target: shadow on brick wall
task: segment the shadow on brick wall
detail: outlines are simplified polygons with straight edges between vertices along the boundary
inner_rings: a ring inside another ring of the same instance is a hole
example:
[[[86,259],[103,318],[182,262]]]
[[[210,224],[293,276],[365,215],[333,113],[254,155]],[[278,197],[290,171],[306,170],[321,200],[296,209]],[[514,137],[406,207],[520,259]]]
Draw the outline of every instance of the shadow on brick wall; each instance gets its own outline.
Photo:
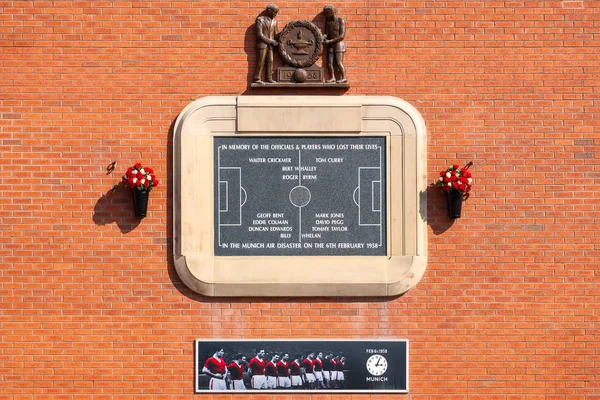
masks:
[[[428,225],[435,235],[440,235],[447,231],[454,223],[455,220],[450,219],[448,215],[445,196],[435,184],[431,184],[426,190],[425,195],[427,199],[425,203],[421,200],[420,210],[421,216],[426,219]],[[426,216],[423,212],[424,208],[426,211]]]
[[[115,186],[99,198],[94,207],[93,220],[95,224],[100,226],[109,224],[116,223],[122,233],[126,233],[130,232],[140,224],[140,219],[135,218],[132,200],[132,196],[129,189],[115,184]]]
[[[254,23],[248,27],[244,35],[244,50],[246,54],[247,60],[247,72],[246,79],[248,88],[253,80],[253,76],[255,71],[256,59],[256,30]]]

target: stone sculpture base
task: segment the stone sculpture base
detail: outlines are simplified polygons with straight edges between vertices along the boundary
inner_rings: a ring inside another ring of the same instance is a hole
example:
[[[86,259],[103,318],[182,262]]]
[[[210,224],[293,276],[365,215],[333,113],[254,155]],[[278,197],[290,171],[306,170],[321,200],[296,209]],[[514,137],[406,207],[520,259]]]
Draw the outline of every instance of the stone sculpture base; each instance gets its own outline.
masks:
[[[332,83],[318,82],[312,83],[291,83],[293,82],[283,83],[279,82],[277,83],[262,83],[264,84],[256,83],[252,83],[251,86],[253,88],[307,88],[332,88],[345,89],[350,88],[350,84],[346,83]]]
[[[308,68],[302,68],[286,67],[278,68],[277,73],[277,81],[281,83],[323,83],[323,68],[315,66],[312,66]]]

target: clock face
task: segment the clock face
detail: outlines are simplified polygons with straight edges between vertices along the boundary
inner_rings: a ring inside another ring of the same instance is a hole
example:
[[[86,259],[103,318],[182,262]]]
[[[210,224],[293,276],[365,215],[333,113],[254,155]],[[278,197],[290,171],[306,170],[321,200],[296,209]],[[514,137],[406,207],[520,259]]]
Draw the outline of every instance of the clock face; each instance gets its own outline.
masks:
[[[369,357],[366,363],[366,366],[369,373],[375,376],[379,376],[383,375],[386,371],[388,367],[388,363],[386,358],[381,355],[377,354]]]

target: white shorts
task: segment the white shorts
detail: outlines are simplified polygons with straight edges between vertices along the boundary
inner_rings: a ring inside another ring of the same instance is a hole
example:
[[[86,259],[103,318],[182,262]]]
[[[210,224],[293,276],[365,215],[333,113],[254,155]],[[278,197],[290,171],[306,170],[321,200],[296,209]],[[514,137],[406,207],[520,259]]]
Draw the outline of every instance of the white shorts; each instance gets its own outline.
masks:
[[[231,390],[246,390],[246,388],[243,380],[232,380],[231,383]]]
[[[302,378],[298,375],[292,375],[291,378],[291,386],[295,387],[297,386],[301,386],[303,385]]]
[[[308,383],[311,383],[316,381],[316,377],[315,377],[314,373],[306,373],[306,379]]]
[[[220,379],[212,377],[210,380],[209,386],[209,390],[227,390],[226,384],[224,379]]]
[[[253,375],[251,379],[251,385],[253,389],[267,389],[267,380],[265,376],[263,375]]]
[[[277,385],[278,387],[287,388],[291,387],[291,381],[289,377],[278,377],[277,380]]]
[[[314,373],[317,381],[323,381],[323,376],[322,371],[315,371]]]
[[[271,376],[266,376],[266,387],[269,389],[275,389],[277,385],[277,377]]]
[[[323,376],[325,380],[331,380],[330,371],[322,371]]]
[[[344,372],[340,371],[337,371],[337,380],[340,381],[344,381]]]

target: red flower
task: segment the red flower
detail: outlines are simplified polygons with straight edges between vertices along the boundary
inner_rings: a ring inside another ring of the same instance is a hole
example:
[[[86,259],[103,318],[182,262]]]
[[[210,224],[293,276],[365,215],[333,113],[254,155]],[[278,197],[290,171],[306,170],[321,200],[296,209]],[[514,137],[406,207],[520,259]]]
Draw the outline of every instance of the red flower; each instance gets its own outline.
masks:
[[[469,171],[463,168],[458,164],[452,164],[445,170],[440,172],[440,178],[436,181],[436,185],[440,187],[444,192],[448,192],[452,190],[457,190],[465,194],[471,190],[472,186],[468,180],[473,176]],[[472,166],[471,162],[468,166]]]
[[[139,162],[128,168],[125,175],[122,177],[121,184],[132,189],[139,190],[151,190],[153,186],[157,186],[159,182],[156,178],[154,174],[154,169],[144,166]],[[139,170],[145,169],[144,174]],[[142,184],[142,179],[144,181]],[[135,174],[133,173],[135,170]]]

